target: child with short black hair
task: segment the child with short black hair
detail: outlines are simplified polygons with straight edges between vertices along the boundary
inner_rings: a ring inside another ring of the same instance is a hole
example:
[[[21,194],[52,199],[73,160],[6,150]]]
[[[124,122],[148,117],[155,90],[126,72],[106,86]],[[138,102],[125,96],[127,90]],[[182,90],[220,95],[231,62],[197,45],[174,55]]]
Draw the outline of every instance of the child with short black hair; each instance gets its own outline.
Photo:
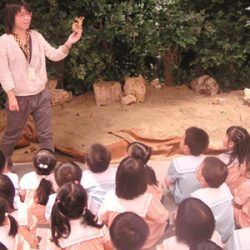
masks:
[[[149,228],[146,222],[138,215],[132,212],[125,212],[116,216],[110,227],[110,236],[115,249],[120,250],[141,250],[149,234]]]
[[[60,248],[61,249],[102,249],[109,250],[113,249],[112,246],[109,235],[109,232],[107,228],[101,224],[98,224],[95,215],[90,212],[87,208],[87,201],[88,199],[87,194],[83,187],[79,184],[75,184],[68,182],[59,189],[57,194],[56,201],[53,206],[51,217],[51,233],[53,242],[49,248],[51,250]]]
[[[109,150],[105,146],[101,144],[92,144],[87,151],[85,158],[86,160],[86,165],[87,169],[83,171],[82,176],[81,184],[87,192],[90,200],[90,207],[91,211],[97,214],[100,207],[108,191],[115,189],[115,182],[116,168],[109,166],[111,159],[111,154]]]
[[[248,132],[245,128],[238,126],[232,126],[227,129],[226,134],[223,140],[223,144],[224,146],[227,150],[227,152],[220,155],[219,154],[219,158],[228,166],[229,173],[226,182],[230,189],[233,194],[234,194],[234,190],[238,187],[245,181],[245,177],[241,176],[240,169],[240,165],[243,164],[244,159],[246,155],[250,153],[250,136]]]
[[[206,157],[202,163],[198,171],[200,171],[201,175],[199,178],[203,188],[197,190],[190,195],[201,200],[209,206],[213,213],[215,218],[216,224],[216,230],[220,233],[223,243],[227,241],[233,232],[234,228],[234,218],[232,201],[233,197],[225,181],[227,177],[228,171],[226,164],[222,162],[219,158],[213,157]]]
[[[240,186],[235,189],[234,198],[234,213],[236,225],[241,228],[250,227],[250,153],[248,154],[247,154],[241,166],[241,173],[246,179]]]
[[[146,171],[148,187],[147,185],[147,192],[149,192],[153,194],[155,198],[161,200],[163,193],[163,187],[161,183],[157,180],[155,172],[151,167],[147,165],[152,153],[152,148],[142,143],[136,141],[131,143],[128,146],[127,152],[128,156],[132,156],[133,158],[141,160],[143,163]]]
[[[57,165],[54,171],[54,175],[56,183],[59,188],[63,186],[65,184],[69,182],[76,183],[80,183],[82,176],[82,171],[79,165],[72,161],[64,161],[66,162],[62,162]],[[57,193],[52,193],[49,197],[48,201],[46,205],[45,214],[47,221],[50,221],[51,212],[56,198]]]
[[[99,211],[99,217],[104,223],[110,227],[115,217],[119,214],[127,211],[136,213],[143,218],[149,227],[149,235],[142,249],[146,249],[151,247],[161,238],[168,223],[169,216],[168,212],[158,199],[154,198],[152,194],[146,192],[147,188],[147,179],[144,164],[139,160],[137,160],[132,157],[125,157],[120,163],[117,170],[116,179],[116,187],[115,191],[109,191]]]
[[[165,179],[165,183],[168,188],[172,194],[176,203],[179,203],[186,198],[190,197],[190,194],[201,187],[199,183],[196,178],[196,171],[204,158],[202,154],[207,149],[209,142],[209,137],[207,133],[202,129],[195,127],[191,127],[185,130],[185,134],[180,143],[180,147],[184,154],[185,155],[172,160],[169,167],[167,175]]]
[[[221,246],[222,246],[221,238],[218,232],[215,231],[215,220],[212,212],[210,208],[204,203],[200,200],[195,198],[187,198],[180,203],[177,212],[175,223],[175,235],[163,241],[163,243],[158,246],[156,250],[188,250],[199,242],[212,239],[212,241]]]
[[[54,193],[56,191],[57,187],[54,177],[54,170],[57,161],[55,155],[51,150],[45,149],[39,149],[34,155],[32,161],[33,161],[34,171],[24,174],[20,181],[20,192],[21,196],[24,201],[28,206],[32,214],[37,217],[39,224],[46,224],[47,222],[45,218],[45,207],[47,203],[50,194]]]

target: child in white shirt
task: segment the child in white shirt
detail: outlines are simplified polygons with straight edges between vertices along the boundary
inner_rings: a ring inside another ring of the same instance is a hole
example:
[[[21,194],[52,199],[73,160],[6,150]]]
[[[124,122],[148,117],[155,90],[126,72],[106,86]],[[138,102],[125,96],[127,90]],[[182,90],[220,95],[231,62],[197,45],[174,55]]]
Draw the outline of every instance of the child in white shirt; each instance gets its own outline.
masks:
[[[81,184],[87,192],[90,200],[90,209],[93,213],[98,214],[98,211],[108,191],[115,189],[115,184],[116,168],[109,166],[111,159],[111,154],[107,148],[103,145],[99,144],[91,144],[87,152],[85,157],[86,161],[86,165],[88,169],[83,171],[82,176]]]
[[[201,200],[209,206],[213,213],[215,218],[216,224],[216,230],[220,233],[223,243],[227,241],[233,232],[234,228],[234,220],[233,205],[232,203],[233,197],[225,181],[227,177],[228,173],[228,169],[226,165],[219,159],[215,157],[206,157],[200,167],[199,171],[201,171],[200,181],[203,187],[190,195]]]
[[[165,179],[165,183],[168,188],[173,196],[176,203],[179,203],[186,198],[190,197],[190,194],[201,187],[199,183],[196,178],[196,171],[204,158],[201,154],[207,149],[209,142],[209,138],[207,133],[202,129],[195,127],[191,127],[185,130],[185,134],[180,143],[180,147],[183,152],[185,156],[182,156],[172,160],[169,167],[167,175]]]

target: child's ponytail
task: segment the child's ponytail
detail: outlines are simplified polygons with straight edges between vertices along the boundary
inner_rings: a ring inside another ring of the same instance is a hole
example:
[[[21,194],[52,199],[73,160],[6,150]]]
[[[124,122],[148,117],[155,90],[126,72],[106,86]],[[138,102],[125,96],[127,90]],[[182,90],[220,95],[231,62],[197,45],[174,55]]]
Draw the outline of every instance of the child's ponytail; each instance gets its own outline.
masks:
[[[97,219],[97,218],[89,209],[85,208],[83,214],[83,218],[85,223],[88,225],[98,228],[102,228],[103,226],[103,224],[98,224]]]
[[[49,197],[49,195],[53,194],[54,192],[52,183],[44,178],[43,177],[36,191],[36,195],[38,202],[38,204],[42,205],[46,205]]]

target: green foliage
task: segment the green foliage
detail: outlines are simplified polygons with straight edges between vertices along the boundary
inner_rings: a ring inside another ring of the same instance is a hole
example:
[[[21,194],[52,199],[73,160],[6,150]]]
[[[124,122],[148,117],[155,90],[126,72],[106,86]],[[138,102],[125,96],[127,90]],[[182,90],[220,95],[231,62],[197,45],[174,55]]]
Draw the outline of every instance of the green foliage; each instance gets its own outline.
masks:
[[[171,74],[174,78],[175,83],[186,82],[201,74],[209,74],[215,77],[226,88],[240,87],[249,80],[250,39],[249,10],[249,0],[195,0],[119,0],[115,1],[107,0],[34,0],[29,2],[33,11],[33,23],[32,28],[37,29],[52,45],[57,46],[64,43],[70,33],[72,23],[75,16],[81,15],[85,16],[83,38],[71,50],[69,55],[59,68],[48,62],[48,70],[50,75],[56,75],[64,78],[64,87],[71,90],[76,94],[80,94],[87,90],[91,89],[93,83],[99,80],[117,80],[123,82],[126,76],[135,76],[141,74],[149,80],[157,77],[162,80]],[[0,1],[0,13],[2,17],[3,6],[6,1]],[[4,32],[3,22],[0,22],[0,33]]]

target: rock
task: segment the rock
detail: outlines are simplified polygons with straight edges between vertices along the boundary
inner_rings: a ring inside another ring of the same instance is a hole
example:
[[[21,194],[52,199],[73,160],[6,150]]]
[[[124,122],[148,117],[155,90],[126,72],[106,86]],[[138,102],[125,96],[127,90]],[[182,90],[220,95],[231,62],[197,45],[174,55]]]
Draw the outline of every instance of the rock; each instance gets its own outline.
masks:
[[[122,97],[121,99],[121,103],[124,105],[129,105],[135,103],[136,103],[136,97],[134,95],[130,94],[127,95]]]
[[[223,98],[218,97],[216,98],[212,101],[212,104],[219,105],[223,105],[224,104],[226,100]]]
[[[51,105],[54,106],[66,103],[66,102],[70,102],[72,99],[72,93],[70,92],[68,92],[62,89],[50,89],[49,92],[50,90],[51,98]]]
[[[245,88],[244,91],[244,98],[243,99],[246,104],[250,104],[250,89],[249,88]]]
[[[136,102],[144,102],[146,93],[146,81],[143,77],[139,76],[141,77],[131,77],[126,79],[124,87],[124,91],[126,95],[128,95],[130,94],[136,97]]]
[[[219,85],[214,78],[211,77],[207,75],[204,75],[195,79],[191,82],[191,88],[196,92],[203,95],[212,96],[218,94],[220,90]]]
[[[104,106],[121,100],[121,85],[119,82],[113,81],[103,81],[95,83],[94,84],[94,89],[96,104],[98,106]]]

